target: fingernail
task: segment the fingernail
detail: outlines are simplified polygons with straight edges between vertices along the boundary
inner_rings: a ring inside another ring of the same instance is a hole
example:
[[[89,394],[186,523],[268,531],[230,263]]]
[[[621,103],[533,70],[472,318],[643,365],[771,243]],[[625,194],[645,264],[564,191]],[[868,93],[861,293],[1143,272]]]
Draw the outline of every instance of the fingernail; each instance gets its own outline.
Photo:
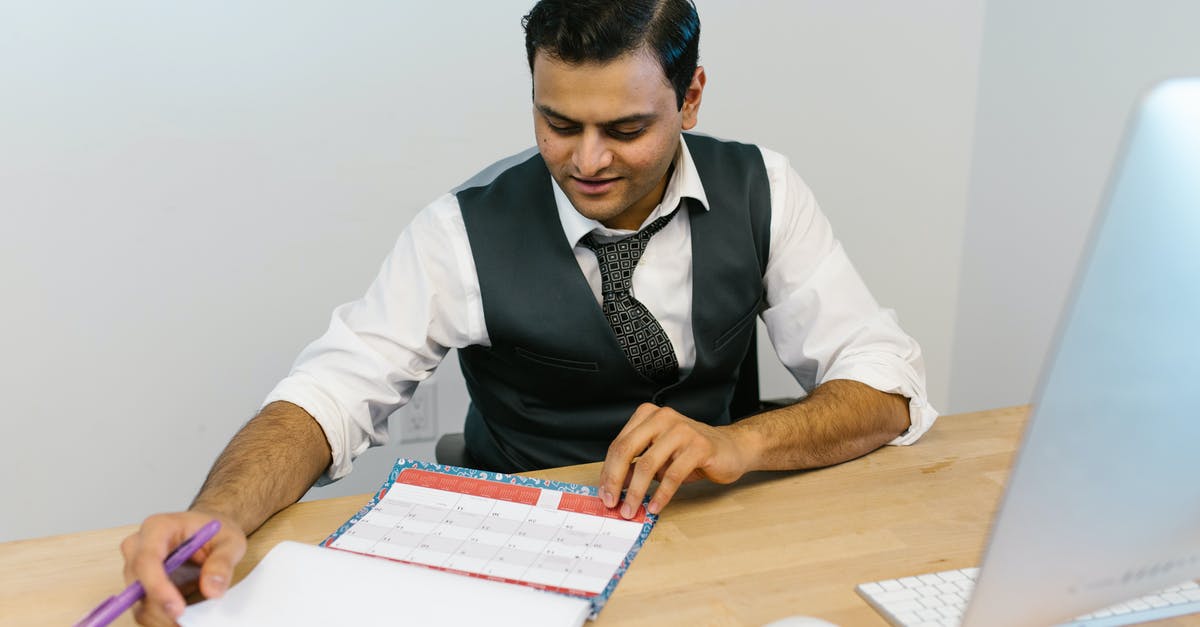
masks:
[[[166,612],[171,618],[175,618],[179,617],[183,610],[182,605],[175,601],[171,601],[166,604],[164,608]]]
[[[633,509],[630,503],[625,503],[621,509],[621,513],[624,518],[631,518],[633,515]]]
[[[227,587],[227,582],[226,577],[219,575],[212,575],[207,578],[211,591],[218,595],[224,593]]]
[[[656,514],[660,511],[660,506],[657,501],[652,501],[647,508],[647,512],[651,514]]]
[[[600,496],[605,507],[611,508],[615,506],[615,500],[610,492],[606,489],[602,488],[600,491]]]

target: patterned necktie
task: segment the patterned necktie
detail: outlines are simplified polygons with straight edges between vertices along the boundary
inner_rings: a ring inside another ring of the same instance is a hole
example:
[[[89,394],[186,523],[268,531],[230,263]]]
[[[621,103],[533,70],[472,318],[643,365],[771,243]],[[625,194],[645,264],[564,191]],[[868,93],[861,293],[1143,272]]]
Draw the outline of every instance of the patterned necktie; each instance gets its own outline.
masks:
[[[644,305],[631,295],[632,274],[651,236],[663,228],[677,214],[678,210],[659,218],[636,234],[609,243],[599,243],[591,232],[579,241],[597,255],[602,281],[602,309],[623,351],[636,371],[659,384],[673,383],[678,377],[678,363],[672,344],[658,322]]]

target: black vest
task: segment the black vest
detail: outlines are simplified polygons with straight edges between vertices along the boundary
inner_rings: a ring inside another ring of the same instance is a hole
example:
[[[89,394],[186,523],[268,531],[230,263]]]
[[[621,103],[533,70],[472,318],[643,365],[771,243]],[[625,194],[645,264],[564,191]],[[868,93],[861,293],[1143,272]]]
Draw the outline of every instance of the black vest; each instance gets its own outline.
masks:
[[[687,377],[664,387],[638,374],[628,362],[577,263],[558,216],[549,172],[538,154],[500,173],[489,183],[460,190],[457,195],[478,274],[486,326],[492,347],[473,346],[460,350],[460,362],[472,401],[464,427],[468,452],[481,468],[513,472],[603,460],[609,445],[640,403],[653,402],[712,425],[730,424],[729,402],[764,299],[763,277],[768,257],[770,218],[770,190],[760,151],[754,146],[687,134],[686,141],[710,204],[707,211],[693,199],[683,199],[690,218],[693,262],[692,328],[697,361]]]

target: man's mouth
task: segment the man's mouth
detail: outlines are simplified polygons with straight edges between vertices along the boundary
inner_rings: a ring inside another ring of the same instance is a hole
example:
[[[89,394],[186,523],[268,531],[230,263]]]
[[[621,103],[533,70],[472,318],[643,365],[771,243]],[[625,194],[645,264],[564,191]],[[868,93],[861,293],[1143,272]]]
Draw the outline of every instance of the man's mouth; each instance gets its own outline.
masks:
[[[592,195],[598,195],[608,192],[615,184],[619,179],[619,177],[600,178],[596,177],[580,177],[572,176],[571,179],[578,190],[585,194]]]

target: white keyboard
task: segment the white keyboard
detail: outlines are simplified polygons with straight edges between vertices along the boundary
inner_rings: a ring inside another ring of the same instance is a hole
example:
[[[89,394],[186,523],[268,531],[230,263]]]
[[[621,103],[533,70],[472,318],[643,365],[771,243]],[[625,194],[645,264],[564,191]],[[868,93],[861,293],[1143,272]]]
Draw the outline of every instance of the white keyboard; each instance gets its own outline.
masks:
[[[861,584],[856,587],[857,592],[890,622],[898,627],[955,627],[959,625],[978,572],[977,567]],[[1133,624],[1196,612],[1200,612],[1200,586],[1195,582],[1188,582],[1137,599],[1117,604],[1083,616],[1062,625],[1076,627],[1103,627]]]

